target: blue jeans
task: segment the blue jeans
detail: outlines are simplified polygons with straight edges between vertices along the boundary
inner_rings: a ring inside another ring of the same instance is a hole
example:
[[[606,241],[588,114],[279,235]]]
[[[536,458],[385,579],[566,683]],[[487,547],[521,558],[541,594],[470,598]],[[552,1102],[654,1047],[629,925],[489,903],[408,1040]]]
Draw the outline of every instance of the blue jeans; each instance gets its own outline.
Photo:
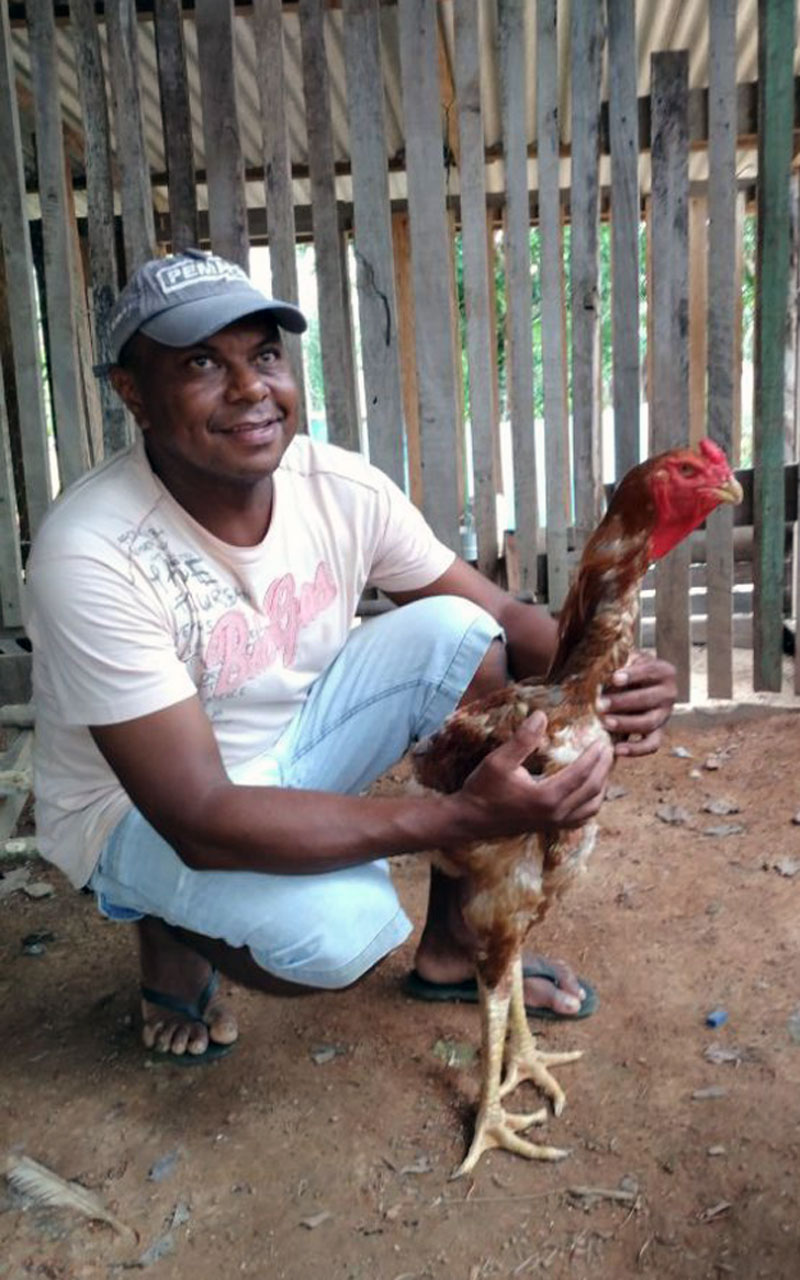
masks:
[[[101,911],[111,919],[132,921],[150,915],[204,936],[223,939],[232,947],[248,947],[255,961],[270,974],[303,985],[325,988],[347,987],[408,937],[412,926],[399,904],[385,858],[324,874],[281,875],[247,871],[199,871],[189,868],[135,808],[113,830],[90,881]],[[458,597],[434,597],[405,606],[355,627],[339,657],[312,687],[307,701],[275,745],[230,773],[234,783],[359,794],[416,741],[434,732],[457,704],[494,639],[503,635],[496,621],[478,606]]]

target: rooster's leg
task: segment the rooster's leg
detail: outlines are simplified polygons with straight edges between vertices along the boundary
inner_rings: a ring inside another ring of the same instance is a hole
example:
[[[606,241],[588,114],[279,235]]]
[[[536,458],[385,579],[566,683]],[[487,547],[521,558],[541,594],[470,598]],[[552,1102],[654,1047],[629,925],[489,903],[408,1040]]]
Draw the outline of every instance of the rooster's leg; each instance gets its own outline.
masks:
[[[558,1148],[534,1144],[518,1135],[534,1123],[541,1123],[547,1117],[545,1108],[530,1114],[512,1114],[505,1111],[500,1101],[500,1085],[511,989],[511,974],[506,974],[496,988],[488,988],[478,976],[482,1033],[482,1073],[480,1101],[474,1136],[467,1157],[451,1176],[458,1177],[471,1171],[485,1150],[501,1148],[529,1158],[556,1161],[569,1153]]]
[[[535,1038],[530,1029],[525,1010],[522,957],[520,953],[514,962],[510,1002],[509,1039],[506,1054],[506,1073],[499,1094],[504,1096],[524,1080],[531,1080],[552,1102],[555,1115],[561,1115],[566,1100],[564,1092],[547,1068],[572,1062],[583,1056],[581,1051],[558,1053],[542,1053],[536,1047]]]

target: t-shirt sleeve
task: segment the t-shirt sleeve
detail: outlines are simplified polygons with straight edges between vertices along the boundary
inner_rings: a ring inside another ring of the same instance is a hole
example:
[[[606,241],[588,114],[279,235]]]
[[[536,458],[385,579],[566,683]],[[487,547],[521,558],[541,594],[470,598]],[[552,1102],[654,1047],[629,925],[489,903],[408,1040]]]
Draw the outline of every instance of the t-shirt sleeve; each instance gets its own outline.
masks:
[[[177,654],[172,626],[162,605],[142,577],[111,555],[66,552],[33,559],[27,587],[27,630],[35,650],[39,651],[47,677],[47,690],[66,724],[89,726],[116,723],[145,715],[187,699],[197,691],[190,675]]]
[[[443,574],[455,560],[455,553],[438,539],[420,511],[413,505],[398,486],[382,473],[378,472],[380,479],[380,529],[368,581],[369,585],[387,591],[406,591],[427,586]]]

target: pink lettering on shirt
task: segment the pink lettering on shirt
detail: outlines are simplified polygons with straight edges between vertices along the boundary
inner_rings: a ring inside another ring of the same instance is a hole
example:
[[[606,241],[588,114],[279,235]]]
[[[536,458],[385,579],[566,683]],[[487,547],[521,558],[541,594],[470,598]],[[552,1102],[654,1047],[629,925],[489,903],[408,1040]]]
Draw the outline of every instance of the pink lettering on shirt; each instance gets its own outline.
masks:
[[[322,560],[318,565],[313,581],[302,584],[298,592],[294,576],[290,572],[272,581],[265,594],[262,608],[266,625],[251,632],[246,616],[240,609],[229,610],[219,618],[212,631],[206,648],[205,666],[219,669],[213,692],[214,696],[227,696],[270,666],[280,656],[284,667],[290,667],[295,661],[299,631],[310,624],[337,596],[337,588],[328,565]]]

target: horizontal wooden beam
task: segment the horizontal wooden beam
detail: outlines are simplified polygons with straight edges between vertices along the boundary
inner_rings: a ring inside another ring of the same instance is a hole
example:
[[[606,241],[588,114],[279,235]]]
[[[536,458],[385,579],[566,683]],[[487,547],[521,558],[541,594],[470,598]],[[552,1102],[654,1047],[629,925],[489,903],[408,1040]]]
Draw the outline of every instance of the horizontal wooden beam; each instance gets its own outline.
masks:
[[[758,120],[758,82],[747,82],[737,86],[737,147],[757,146]],[[702,150],[708,145],[708,88],[690,90],[688,97],[689,140],[691,149]],[[638,99],[639,135],[639,152],[649,151],[651,107],[649,95]],[[605,101],[601,106],[599,137],[601,155],[610,155],[609,106]],[[794,77],[794,139],[796,147],[800,147],[800,77]],[[484,149],[484,160],[487,165],[503,161],[503,144],[499,142]],[[402,151],[387,159],[388,173],[405,173],[405,157]],[[248,166],[245,171],[245,182],[264,183],[263,165]],[[292,165],[292,180],[297,182],[310,180],[310,173],[308,164],[296,163]],[[349,160],[335,162],[334,169],[336,177],[351,177],[352,167]],[[156,171],[150,174],[152,186],[168,187],[167,171]],[[85,178],[77,172],[73,177],[73,189],[77,191],[85,187]],[[207,171],[201,167],[195,171],[196,184],[207,183]],[[570,146],[562,143],[559,149],[561,158],[570,158]],[[537,146],[531,143],[527,149],[528,159],[537,159]],[[27,185],[28,194],[36,194],[36,178],[31,178]],[[73,130],[73,153],[77,150],[77,131]],[[445,156],[443,148],[442,161],[444,166]]]
[[[11,26],[26,26],[25,0],[12,0],[8,5]],[[70,16],[68,0],[54,0],[53,8],[56,25],[68,25]],[[137,15],[140,21],[146,21],[154,16],[155,0],[136,0]],[[235,0],[234,13],[251,14],[254,8],[253,0]],[[182,10],[187,17],[193,15],[196,7],[195,0],[182,0]],[[299,5],[298,0],[283,0],[283,10],[290,13],[297,13]],[[99,19],[104,19],[107,0],[95,0],[95,11]],[[326,7],[330,9],[342,9],[342,0],[326,0]],[[381,7],[388,8],[395,7],[399,0],[377,0]]]

